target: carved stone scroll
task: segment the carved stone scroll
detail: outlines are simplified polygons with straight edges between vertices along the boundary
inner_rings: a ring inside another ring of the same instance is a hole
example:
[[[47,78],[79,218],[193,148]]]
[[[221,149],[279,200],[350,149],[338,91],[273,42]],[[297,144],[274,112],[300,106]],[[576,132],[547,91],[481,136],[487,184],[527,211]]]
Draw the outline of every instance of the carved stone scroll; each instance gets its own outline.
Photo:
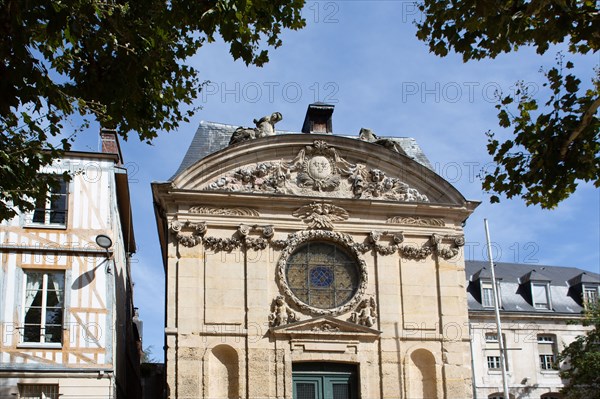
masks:
[[[205,222],[199,223],[191,223],[188,221],[182,223],[177,220],[171,221],[170,228],[171,232],[175,234],[175,239],[182,245],[188,247],[193,247],[197,245],[202,242],[202,238],[206,233],[207,227]],[[184,228],[192,230],[190,233],[183,233],[182,230]]]

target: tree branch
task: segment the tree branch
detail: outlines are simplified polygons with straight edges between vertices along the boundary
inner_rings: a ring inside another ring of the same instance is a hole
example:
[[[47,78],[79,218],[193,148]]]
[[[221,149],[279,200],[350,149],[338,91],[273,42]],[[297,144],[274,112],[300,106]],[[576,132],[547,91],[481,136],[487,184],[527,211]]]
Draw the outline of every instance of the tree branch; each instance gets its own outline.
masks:
[[[599,107],[600,107],[600,97],[595,100],[584,114],[580,123],[577,128],[572,131],[569,137],[566,142],[562,146],[560,152],[560,157],[563,161],[568,151],[568,146],[572,143],[591,122],[591,120]]]

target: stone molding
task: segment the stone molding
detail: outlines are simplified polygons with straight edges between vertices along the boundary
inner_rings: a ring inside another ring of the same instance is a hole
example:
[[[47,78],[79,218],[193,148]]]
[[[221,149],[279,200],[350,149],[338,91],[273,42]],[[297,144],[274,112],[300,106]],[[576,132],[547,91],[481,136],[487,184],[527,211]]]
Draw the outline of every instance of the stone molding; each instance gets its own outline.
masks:
[[[194,206],[189,209],[189,213],[196,214],[206,215],[229,216],[242,216],[259,217],[260,215],[258,211],[254,209],[245,207],[216,207],[205,205],[200,205],[198,206]]]
[[[443,218],[423,218],[416,216],[410,217],[398,216],[387,218],[386,223],[391,224],[411,225],[418,226],[445,227],[445,222]]]
[[[429,202],[427,197],[398,178],[386,176],[385,172],[379,169],[369,169],[365,164],[359,163],[353,164],[344,159],[334,147],[330,146],[323,140],[315,140],[312,145],[304,146],[292,160],[271,161],[252,164],[228,173],[200,189],[206,191],[215,191],[278,194],[301,196],[318,196],[333,198],[377,199],[401,202]]]
[[[281,337],[289,337],[302,340],[302,337],[307,337],[312,343],[317,335],[319,339],[332,340],[343,343],[339,338],[354,338],[360,340],[375,340],[380,336],[381,332],[372,328],[363,325],[341,320],[331,316],[316,316],[316,317],[280,326],[269,328],[273,335]]]

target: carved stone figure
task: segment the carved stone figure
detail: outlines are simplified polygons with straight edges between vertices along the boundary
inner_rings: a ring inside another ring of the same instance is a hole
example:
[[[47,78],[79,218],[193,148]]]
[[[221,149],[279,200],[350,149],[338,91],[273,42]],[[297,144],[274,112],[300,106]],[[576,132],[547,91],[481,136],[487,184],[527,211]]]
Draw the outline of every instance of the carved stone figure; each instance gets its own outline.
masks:
[[[263,118],[253,120],[257,128],[246,128],[240,127],[234,131],[230,140],[229,145],[235,144],[247,140],[275,135],[275,124],[283,119],[282,114],[278,112],[275,112],[270,115],[262,117]]]
[[[372,327],[375,323],[377,315],[375,299],[372,296],[370,299],[366,299],[362,300],[356,311],[351,313],[350,321],[368,327]]]
[[[380,145],[388,149],[399,153],[403,155],[407,155],[406,153],[398,143],[391,139],[387,138],[380,138],[370,129],[365,128],[361,128],[359,135],[359,139],[365,141]]]
[[[340,207],[330,204],[313,202],[315,203],[308,204],[296,210],[293,214],[293,216],[298,217],[308,224],[310,228],[317,229],[327,229],[332,230],[333,226],[332,222],[337,221],[343,221],[348,219],[349,215],[347,211]]]
[[[285,301],[285,299],[282,295],[278,295],[273,301],[272,307],[272,311],[268,318],[270,327],[275,327],[285,325],[292,322],[299,321],[298,317],[288,306]]]

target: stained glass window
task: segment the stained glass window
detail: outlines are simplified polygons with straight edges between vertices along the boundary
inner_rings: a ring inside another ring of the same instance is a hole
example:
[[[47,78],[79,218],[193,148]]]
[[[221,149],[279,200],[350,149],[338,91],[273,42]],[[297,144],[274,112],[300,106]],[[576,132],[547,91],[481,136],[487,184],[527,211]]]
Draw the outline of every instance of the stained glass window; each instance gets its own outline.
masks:
[[[359,282],[358,262],[346,251],[336,244],[324,242],[309,242],[298,248],[288,259],[286,273],[288,284],[293,293],[303,302],[311,306],[322,309],[331,309],[342,305],[352,299],[357,289]]]

